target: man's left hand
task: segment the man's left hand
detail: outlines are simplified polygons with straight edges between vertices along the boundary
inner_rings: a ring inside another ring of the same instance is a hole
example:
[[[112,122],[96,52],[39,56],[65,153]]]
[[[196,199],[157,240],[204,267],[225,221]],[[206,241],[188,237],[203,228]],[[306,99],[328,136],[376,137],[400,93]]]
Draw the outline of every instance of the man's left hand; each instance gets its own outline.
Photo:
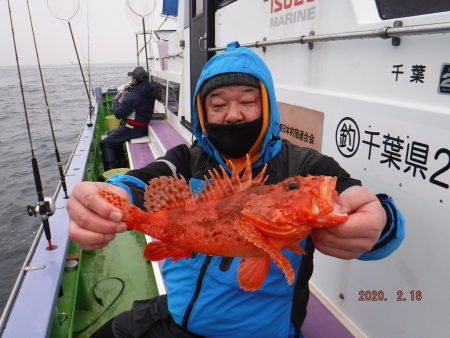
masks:
[[[336,226],[324,228],[314,228],[311,235],[315,247],[324,254],[344,259],[352,259],[358,257],[365,252],[370,251],[379,238],[381,232],[385,226],[387,221],[387,217],[384,209],[376,196],[360,186],[354,186],[344,191],[340,196],[340,201],[344,209],[349,215],[348,219],[343,223]]]

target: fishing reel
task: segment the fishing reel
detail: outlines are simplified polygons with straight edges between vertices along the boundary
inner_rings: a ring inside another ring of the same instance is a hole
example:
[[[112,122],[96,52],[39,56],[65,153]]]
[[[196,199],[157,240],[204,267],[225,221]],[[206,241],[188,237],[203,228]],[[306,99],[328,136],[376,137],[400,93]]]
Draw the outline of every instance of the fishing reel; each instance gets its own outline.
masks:
[[[42,217],[45,215],[48,219],[48,217],[53,215],[55,211],[55,204],[53,198],[48,197],[43,199],[45,200],[43,201],[38,203],[36,206],[28,205],[27,208],[28,215],[36,217],[38,214]]]

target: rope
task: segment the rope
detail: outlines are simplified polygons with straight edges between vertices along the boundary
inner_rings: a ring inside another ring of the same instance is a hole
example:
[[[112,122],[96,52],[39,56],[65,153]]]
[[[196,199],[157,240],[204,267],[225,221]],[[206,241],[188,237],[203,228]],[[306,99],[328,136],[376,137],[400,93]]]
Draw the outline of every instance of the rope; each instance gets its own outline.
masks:
[[[120,290],[119,291],[116,296],[106,308],[92,321],[87,325],[81,329],[74,331],[73,330],[73,334],[79,334],[85,331],[91,327],[101,318],[103,314],[111,308],[111,307],[117,300],[123,292],[123,291],[125,287],[125,283],[122,278],[116,277],[108,277],[101,280],[97,281],[94,285],[92,289],[93,295],[96,300],[97,303],[101,306],[103,306],[103,302],[101,298],[97,296],[96,291],[95,293],[96,288],[100,283],[105,281],[108,280],[116,280],[120,282],[121,286]]]

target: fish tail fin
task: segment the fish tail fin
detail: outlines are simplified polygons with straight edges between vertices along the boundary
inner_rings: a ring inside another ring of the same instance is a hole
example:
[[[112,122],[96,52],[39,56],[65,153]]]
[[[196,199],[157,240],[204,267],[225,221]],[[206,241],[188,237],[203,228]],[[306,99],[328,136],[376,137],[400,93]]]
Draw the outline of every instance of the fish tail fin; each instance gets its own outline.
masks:
[[[246,291],[254,291],[258,289],[263,283],[265,279],[269,269],[270,265],[270,257],[266,255],[262,255],[264,256],[245,257],[241,260],[238,270],[238,279],[240,287],[241,288]]]
[[[130,201],[112,192],[104,190],[100,190],[99,193],[106,201],[115,206],[122,212],[123,216],[122,220],[127,223],[135,210],[143,211],[130,203]]]

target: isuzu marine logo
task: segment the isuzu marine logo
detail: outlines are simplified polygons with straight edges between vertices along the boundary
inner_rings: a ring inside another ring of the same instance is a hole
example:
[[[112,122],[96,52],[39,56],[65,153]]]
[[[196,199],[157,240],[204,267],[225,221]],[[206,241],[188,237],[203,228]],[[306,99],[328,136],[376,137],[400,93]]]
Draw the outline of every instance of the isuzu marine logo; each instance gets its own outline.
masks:
[[[441,94],[450,94],[450,64],[443,64],[442,66],[440,78],[439,83],[439,88],[438,92]]]
[[[284,26],[300,22],[307,21],[315,19],[315,6],[309,5],[316,0],[271,0],[271,12],[272,16],[270,18],[270,28],[275,28],[280,26]]]

